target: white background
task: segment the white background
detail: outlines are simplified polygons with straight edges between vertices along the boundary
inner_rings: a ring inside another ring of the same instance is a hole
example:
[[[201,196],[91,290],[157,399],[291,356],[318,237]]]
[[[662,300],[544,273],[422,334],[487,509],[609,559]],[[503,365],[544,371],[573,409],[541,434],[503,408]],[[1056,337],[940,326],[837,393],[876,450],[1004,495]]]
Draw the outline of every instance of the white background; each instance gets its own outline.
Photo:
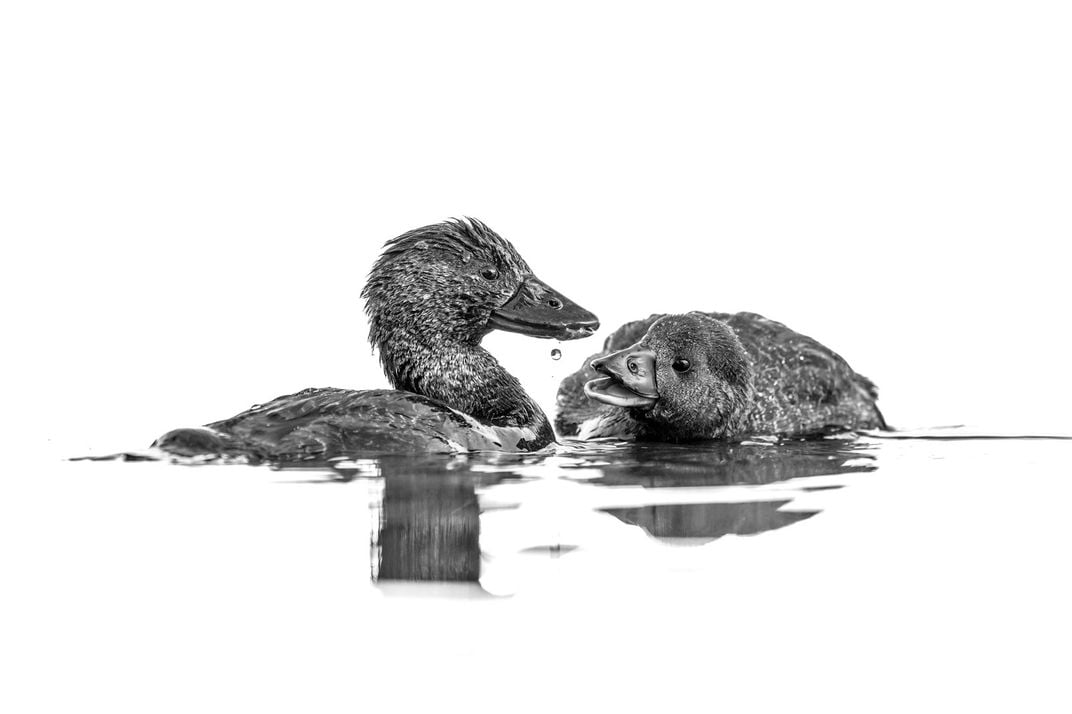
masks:
[[[665,555],[607,581],[595,567],[499,605],[386,598],[367,583],[369,496],[359,483],[338,490],[261,483],[264,473],[74,464],[37,459],[40,445],[62,455],[143,447],[165,429],[223,418],[253,403],[308,386],[373,387],[386,385],[368,345],[358,292],[385,239],[449,216],[476,215],[512,241],[544,280],[600,315],[606,327],[595,339],[563,345],[564,359],[550,360],[551,342],[494,333],[486,342],[550,412],[555,385],[619,323],[657,311],[756,310],[827,343],[879,384],[890,423],[1072,432],[1066,245],[1072,226],[1072,24],[1066,2],[441,3],[33,2],[0,5],[0,222],[5,448],[2,507],[0,619],[19,711],[351,711],[379,690],[492,711],[573,696],[568,684],[583,688],[589,711],[610,695],[650,711],[682,691],[691,705],[761,710],[772,699],[809,711],[948,710],[963,706],[1060,710],[1068,641],[1066,443],[937,444],[885,460],[875,479],[826,495],[843,506],[763,539],[728,538],[692,555],[710,567],[658,574]],[[531,487],[581,488],[567,479]]]
[[[887,418],[899,427],[962,423],[1069,431],[1068,241],[1072,182],[1069,13],[1062,3],[1007,2],[558,4],[213,3],[7,3],[0,21],[5,322],[9,414],[26,429],[75,449],[139,448],[168,428],[223,418],[256,402],[308,386],[375,387],[386,383],[369,349],[358,293],[382,242],[408,229],[456,215],[477,215],[513,242],[542,278],[599,315],[607,328],[552,363],[549,342],[495,334],[486,343],[550,411],[555,385],[619,323],[658,311],[758,311],[827,343],[879,384]]]

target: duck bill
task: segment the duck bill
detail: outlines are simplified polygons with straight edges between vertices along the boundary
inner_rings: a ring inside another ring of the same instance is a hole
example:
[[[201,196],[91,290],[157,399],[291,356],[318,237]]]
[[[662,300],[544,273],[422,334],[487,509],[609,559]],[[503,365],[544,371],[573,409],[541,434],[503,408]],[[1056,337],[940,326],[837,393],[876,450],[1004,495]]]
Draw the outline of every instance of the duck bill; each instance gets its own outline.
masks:
[[[489,328],[519,333],[535,337],[565,340],[584,338],[593,334],[599,327],[598,318],[534,276],[528,275],[515,295],[504,305],[492,313],[488,323]]]
[[[608,376],[591,380],[584,385],[584,392],[588,397],[600,402],[619,407],[650,407],[658,401],[655,353],[638,344],[595,360],[591,364],[591,368]]]

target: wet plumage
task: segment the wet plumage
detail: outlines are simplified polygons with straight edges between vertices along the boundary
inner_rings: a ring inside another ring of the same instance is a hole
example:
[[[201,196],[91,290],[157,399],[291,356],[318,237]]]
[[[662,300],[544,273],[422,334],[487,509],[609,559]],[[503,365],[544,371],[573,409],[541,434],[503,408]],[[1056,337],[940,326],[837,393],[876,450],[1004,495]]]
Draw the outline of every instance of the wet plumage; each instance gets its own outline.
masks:
[[[562,435],[590,438],[609,436],[665,441],[681,441],[761,435],[808,437],[857,429],[886,428],[885,422],[875,402],[878,391],[872,382],[852,370],[845,360],[824,345],[781,324],[753,313],[690,313],[686,315],[655,315],[622,326],[606,340],[603,351],[587,359],[583,368],[566,378],[559,388],[556,426]],[[585,384],[595,397],[628,405],[615,406],[585,395]],[[658,393],[644,397],[645,384],[653,386]],[[645,382],[647,363],[652,363],[650,381]],[[684,366],[688,369],[680,373],[673,365]]]
[[[217,454],[222,456],[245,457],[256,462],[295,462],[361,455],[498,450],[525,450],[523,429],[489,429],[475,420],[429,397],[397,390],[368,390],[356,391],[333,388],[310,388],[294,394],[282,396],[230,418],[209,424],[202,428],[177,430],[167,435],[165,450],[184,455]]]
[[[479,343],[491,329],[503,329],[541,337],[571,339],[588,336],[599,326],[595,317],[534,277],[528,265],[511,244],[476,219],[450,221],[410,231],[388,242],[373,268],[362,294],[370,324],[369,338],[394,389],[356,391],[332,388],[314,388],[283,396],[226,419],[198,428],[173,430],[153,444],[170,453],[186,456],[234,456],[256,461],[293,462],[375,453],[487,450],[538,450],[555,440],[547,417],[521,386]]]

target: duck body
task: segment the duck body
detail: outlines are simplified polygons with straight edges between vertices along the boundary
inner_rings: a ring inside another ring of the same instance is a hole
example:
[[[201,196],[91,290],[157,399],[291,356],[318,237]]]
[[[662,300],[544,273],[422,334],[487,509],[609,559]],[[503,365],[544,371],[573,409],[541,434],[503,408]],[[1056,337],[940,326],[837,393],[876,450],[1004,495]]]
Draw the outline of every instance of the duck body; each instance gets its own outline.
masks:
[[[681,441],[766,435],[790,438],[806,438],[853,430],[887,428],[876,403],[877,389],[871,381],[855,372],[842,357],[820,343],[781,324],[754,313],[693,313],[685,315],[654,315],[624,325],[607,338],[602,352],[587,359],[584,367],[565,379],[559,388],[556,426],[561,434],[583,438],[613,437],[663,441]]]
[[[471,451],[529,451],[542,448],[554,441],[554,434],[547,420],[536,426],[497,426],[485,424],[434,399],[401,390],[349,390],[334,388],[311,388],[289,395],[281,396],[229,418],[197,428],[178,429],[161,436],[154,445],[174,455],[197,456],[206,454],[242,458],[253,463],[278,463],[324,461],[351,456],[406,453],[457,453]]]
[[[425,226],[388,241],[363,290],[370,327],[369,338],[394,389],[362,390],[315,388],[280,397],[223,420],[200,427],[172,430],[152,444],[170,454],[188,457],[229,457],[280,463],[355,457],[367,454],[478,451],[533,451],[554,443],[554,432],[545,414],[520,385],[479,342],[494,328],[541,337],[576,339],[591,335],[599,325],[596,317],[537,279],[513,246],[475,218]]]

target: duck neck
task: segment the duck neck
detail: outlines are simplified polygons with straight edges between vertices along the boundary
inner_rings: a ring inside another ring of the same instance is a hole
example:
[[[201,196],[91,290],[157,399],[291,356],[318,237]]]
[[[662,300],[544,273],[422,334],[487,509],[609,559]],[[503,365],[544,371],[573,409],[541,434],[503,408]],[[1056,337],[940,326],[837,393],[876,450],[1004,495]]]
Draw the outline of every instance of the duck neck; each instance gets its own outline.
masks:
[[[433,398],[484,423],[492,426],[529,428],[547,444],[554,440],[553,431],[545,414],[521,386],[520,382],[500,365],[496,358],[477,343],[449,340],[439,337],[434,345],[427,344],[421,339],[410,334],[396,333],[389,342],[385,341],[377,344],[383,367],[394,388],[412,392]]]

